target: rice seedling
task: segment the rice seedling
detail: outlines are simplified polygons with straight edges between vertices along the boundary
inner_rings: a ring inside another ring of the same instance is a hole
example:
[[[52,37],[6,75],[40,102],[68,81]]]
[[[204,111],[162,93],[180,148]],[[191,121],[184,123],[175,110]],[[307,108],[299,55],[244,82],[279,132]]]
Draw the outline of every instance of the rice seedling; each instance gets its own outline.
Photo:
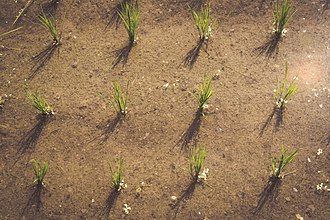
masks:
[[[37,185],[40,186],[44,185],[44,179],[48,169],[49,164],[47,160],[43,165],[42,165],[40,160],[36,160],[34,159],[31,161],[32,163],[35,176],[35,178],[34,182],[37,182]]]
[[[33,106],[37,109],[40,114],[46,116],[53,115],[54,113],[53,108],[47,103],[46,99],[41,97],[38,93],[34,93],[30,91],[27,91],[26,96],[27,94],[27,98],[31,101]]]
[[[296,10],[294,10],[289,2],[289,0],[283,0],[281,4],[280,5],[279,0],[276,0],[274,6],[273,16],[274,24],[274,30],[275,34],[280,35],[284,35],[286,31],[285,27],[286,27],[288,22],[292,17],[295,14]]]
[[[206,155],[206,149],[205,145],[202,149],[202,147],[197,147],[197,146],[191,150],[189,157],[189,171],[192,178],[194,182],[198,180],[202,167],[203,167]]]
[[[42,26],[49,32],[51,36],[53,41],[53,45],[59,46],[58,45],[60,44],[60,40],[61,36],[58,30],[57,29],[54,17],[50,16],[49,18],[43,11],[42,14],[38,16],[38,19]]]
[[[207,109],[208,107],[207,103],[209,99],[212,95],[213,93],[211,85],[212,80],[212,76],[208,81],[205,75],[204,78],[203,85],[200,86],[198,97],[198,108],[201,110]]]
[[[195,25],[198,31],[200,38],[200,39],[203,43],[206,39],[207,41],[211,35],[211,32],[215,24],[215,22],[210,20],[210,6],[208,5],[205,7],[201,7],[200,13],[197,13],[195,10],[191,9]]]
[[[113,188],[117,190],[119,192],[122,188],[126,188],[126,185],[124,184],[123,175],[123,159],[119,159],[119,162],[118,167],[116,172],[112,167],[110,163],[109,164],[111,174],[112,184]]]
[[[126,30],[128,34],[129,41],[132,45],[137,39],[137,35],[138,17],[139,14],[138,9],[138,1],[136,0],[134,5],[133,3],[131,4],[127,1],[122,1],[121,4],[121,9],[116,11],[124,24]]]
[[[112,102],[112,104],[117,113],[124,116],[127,114],[127,103],[128,87],[128,83],[127,86],[127,90],[125,95],[123,91],[122,92],[122,88],[120,84],[116,82],[114,83],[113,84],[113,90],[114,94],[113,96],[114,102]]]
[[[297,154],[299,150],[300,149],[298,149],[291,153],[287,152],[289,151],[289,147],[285,148],[282,144],[281,155],[279,158],[272,158],[271,162],[272,164],[272,173],[275,177],[280,179],[284,177],[285,176],[283,173],[286,169],[288,165],[289,164],[290,164]]]
[[[285,105],[291,97],[295,95],[298,90],[298,86],[292,81],[289,85],[287,89],[286,87],[287,83],[288,69],[288,65],[286,62],[285,73],[284,78],[282,84],[279,83],[278,77],[276,77],[276,87],[274,91],[275,91],[275,107],[277,107],[279,109],[284,109]]]

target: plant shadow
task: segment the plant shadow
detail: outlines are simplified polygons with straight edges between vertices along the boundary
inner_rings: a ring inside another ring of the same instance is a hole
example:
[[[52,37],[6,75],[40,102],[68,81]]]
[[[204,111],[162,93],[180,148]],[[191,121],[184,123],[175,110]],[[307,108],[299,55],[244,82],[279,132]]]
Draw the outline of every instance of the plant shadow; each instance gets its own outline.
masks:
[[[109,119],[106,123],[102,137],[102,139],[101,143],[105,143],[109,138],[111,134],[112,134],[119,123],[120,123],[123,116],[122,114],[118,113],[117,113],[116,117],[113,119]]]
[[[196,10],[196,11],[200,11],[203,3],[203,0],[192,0],[190,4],[190,7]]]
[[[278,53],[278,49],[279,43],[281,40],[281,34],[279,33],[273,33],[270,38],[262,45],[256,48],[255,50],[258,54],[258,57],[262,55],[265,55],[267,59],[270,59],[273,55],[273,57],[277,55]]]
[[[41,198],[42,193],[44,188],[43,185],[38,183],[37,185],[32,187],[31,190],[33,190],[31,195],[27,203],[23,209],[21,214],[20,215],[20,220],[25,214],[29,214],[29,212],[34,211],[32,214],[35,216],[38,212],[39,213],[43,206]]]
[[[270,176],[265,187],[264,188],[262,192],[259,196],[259,200],[257,206],[258,207],[255,207],[252,213],[254,215],[258,215],[266,203],[267,201],[274,202],[276,199],[278,195],[282,180],[274,175],[273,175],[271,176]]]
[[[18,160],[22,154],[23,154],[29,149],[33,148],[36,144],[45,126],[50,122],[52,118],[48,116],[40,115],[38,115],[37,119],[38,121],[32,129],[26,134],[23,137],[20,141],[20,147],[18,150],[17,154],[19,155],[17,159]],[[16,160],[15,164],[17,162]]]
[[[330,1],[330,0],[325,0],[325,2],[323,6],[323,12],[328,9],[329,9]]]
[[[279,108],[276,107],[276,105],[273,109],[272,113],[269,115],[266,121],[262,126],[261,130],[259,134],[259,136],[262,136],[267,129],[271,123],[271,122],[275,115],[275,123],[274,125],[275,131],[278,131],[280,127],[283,123],[283,115],[284,109],[283,107]]]
[[[186,55],[183,60],[183,63],[185,67],[189,67],[189,69],[192,69],[195,63],[196,62],[199,55],[201,49],[203,45],[204,41],[200,39],[197,43]]]
[[[35,62],[33,63],[35,63],[31,69],[32,73],[30,75],[28,79],[31,80],[32,80],[40,69],[45,66],[45,65],[51,58],[56,50],[60,45],[61,44],[56,44],[52,42],[52,43],[48,45],[45,49],[31,59]]]
[[[114,62],[112,64],[112,68],[115,68],[121,61],[123,64],[123,66],[127,63],[129,55],[133,47],[134,43],[135,42],[128,42],[125,46],[120,49],[116,50],[113,52],[116,58]]]
[[[326,145],[330,145],[330,134],[323,139],[325,140],[322,140],[322,143],[325,143]]]
[[[122,5],[123,4],[125,5],[127,3],[131,4],[132,0],[123,0],[119,2],[118,3],[110,12],[110,17],[105,29],[109,28],[114,25],[116,30],[119,28],[119,24],[121,23],[121,19],[118,13],[118,11],[122,11],[123,10]]]
[[[121,192],[116,189],[113,189],[108,196],[106,201],[105,202],[104,207],[101,211],[101,212],[98,217],[98,219],[109,219],[110,212],[120,193]]]
[[[200,108],[196,111],[194,120],[192,122],[189,127],[182,136],[180,140],[179,141],[181,144],[182,149],[187,150],[188,146],[191,142],[192,141],[196,142],[197,137],[201,124],[202,113],[203,109],[201,108]]]
[[[43,4],[42,7],[42,11],[47,15],[53,15],[55,14],[57,10],[61,0],[49,0]]]
[[[173,219],[176,219],[176,217],[179,211],[180,205],[184,202],[190,199],[192,196],[195,190],[197,184],[198,184],[197,180],[195,180],[191,182],[180,197],[173,203],[175,204],[171,204],[171,209],[174,210],[173,217]]]

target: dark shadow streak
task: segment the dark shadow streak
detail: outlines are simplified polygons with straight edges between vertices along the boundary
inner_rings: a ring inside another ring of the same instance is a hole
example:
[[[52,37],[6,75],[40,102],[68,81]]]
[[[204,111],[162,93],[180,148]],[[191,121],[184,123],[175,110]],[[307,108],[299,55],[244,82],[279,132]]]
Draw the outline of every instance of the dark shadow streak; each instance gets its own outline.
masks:
[[[330,0],[326,0],[324,5],[323,8],[323,12],[328,9],[329,9],[330,1]]]
[[[280,108],[275,108],[274,110],[276,114],[275,127],[276,130],[280,129],[279,128],[283,123],[283,116],[284,108],[282,107]]]
[[[255,215],[257,215],[261,210],[267,201],[274,202],[276,199],[278,195],[280,186],[281,186],[281,182],[282,180],[274,175],[272,175],[268,180],[266,186],[265,185],[263,192],[258,196],[260,197],[258,203],[257,207],[253,210],[252,214]]]
[[[104,131],[103,136],[102,143],[106,142],[110,136],[114,131],[117,126],[121,121],[122,117],[122,114],[118,113],[116,117],[114,117],[116,118],[111,120],[111,119],[107,121]]]
[[[280,108],[274,107],[272,112],[268,117],[266,121],[263,125],[259,134],[259,136],[262,136],[269,126],[275,114],[275,123],[274,127],[277,132],[278,130],[283,123],[283,116],[284,108],[282,107]]]
[[[177,199],[175,203],[171,205],[171,207],[174,211],[174,214],[173,219],[177,219],[176,218],[177,215],[181,204],[191,198],[193,194],[197,184],[197,180],[193,181],[192,181],[188,187],[186,189],[182,195]]]
[[[53,15],[55,14],[60,3],[60,0],[48,0],[47,2],[42,5],[42,11],[47,15]]]
[[[275,53],[276,56],[278,52],[278,47],[279,43],[281,40],[281,34],[275,33],[274,33],[267,42],[255,49],[256,52],[258,52],[258,56],[264,54],[268,59],[272,57]]]
[[[105,203],[104,207],[98,217],[98,219],[107,219],[109,218],[110,212],[112,207],[116,201],[120,193],[121,192],[116,189],[113,189],[110,193]],[[103,217],[105,218],[102,218]]]
[[[37,120],[38,118],[38,121],[36,125],[20,140],[20,147],[17,153],[18,157],[15,163],[18,161],[21,156],[22,155],[29,149],[33,148],[36,144],[44,128],[51,120],[51,116],[38,115]]]
[[[188,146],[188,145],[192,140],[197,138],[197,135],[199,131],[201,123],[202,113],[203,110],[201,108],[196,111],[194,120],[192,122],[187,130],[183,135],[180,140],[179,143],[181,143],[181,147],[186,150]]]
[[[184,58],[183,62],[184,66],[189,67],[191,70],[197,59],[198,57],[201,49],[204,42],[203,40],[199,40],[195,46],[188,52]]]
[[[321,142],[324,143],[327,145],[330,145],[330,134]]]
[[[35,217],[35,214],[40,212],[40,211],[43,206],[41,199],[41,195],[43,190],[43,185],[41,184],[36,184],[38,185],[32,187],[33,191],[25,207],[24,207],[22,212],[20,216],[20,220],[22,218],[24,214],[26,214],[34,209],[35,209],[35,212],[33,214]]]
[[[123,66],[127,63],[129,55],[129,52],[130,54],[132,47],[133,49],[134,42],[130,42],[127,44],[122,48],[115,51],[114,50],[114,54],[116,58],[113,64],[112,68],[115,68],[121,61],[123,64]]]
[[[126,4],[126,2],[130,4],[132,0],[122,0],[111,10],[110,14],[110,18],[107,24],[105,29],[110,28],[111,26],[115,24],[115,29],[117,30],[119,26],[120,22],[121,24],[121,19],[118,13],[118,11],[123,11],[122,4]]]
[[[32,58],[32,59],[35,63],[32,68],[32,72],[29,77],[28,79],[31,80],[34,78],[37,73],[46,63],[51,58],[55,51],[59,46],[59,44],[56,44],[52,43],[49,45],[42,51],[37,55]]]
[[[275,112],[275,106],[272,112],[268,117],[266,121],[263,125],[259,134],[259,136],[262,136],[266,130],[269,126],[274,116]]]
[[[192,1],[191,2],[190,7],[194,9],[196,10],[194,11],[200,11],[203,3],[203,0],[194,0]]]
[[[259,4],[259,8],[258,6],[260,12],[263,14],[265,14],[265,11],[261,11],[264,7],[264,5],[266,0],[261,0]]]

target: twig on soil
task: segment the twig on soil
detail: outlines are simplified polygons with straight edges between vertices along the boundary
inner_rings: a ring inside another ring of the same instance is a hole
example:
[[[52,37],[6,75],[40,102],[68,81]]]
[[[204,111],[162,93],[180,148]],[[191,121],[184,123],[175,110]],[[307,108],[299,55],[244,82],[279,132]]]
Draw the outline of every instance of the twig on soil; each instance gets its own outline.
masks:
[[[16,28],[8,31],[4,33],[0,34],[0,37],[2,37],[9,34],[17,31],[23,28],[23,26]]]
[[[21,9],[16,17],[16,18],[13,23],[12,25],[16,25],[15,24],[19,19],[23,13],[27,10],[34,1],[35,0],[28,0],[24,7]]]

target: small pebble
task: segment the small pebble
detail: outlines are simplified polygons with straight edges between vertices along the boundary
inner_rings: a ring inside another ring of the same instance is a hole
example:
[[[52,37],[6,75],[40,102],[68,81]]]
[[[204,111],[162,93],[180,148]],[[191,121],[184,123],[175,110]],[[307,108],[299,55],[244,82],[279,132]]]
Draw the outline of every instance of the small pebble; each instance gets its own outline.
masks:
[[[295,192],[297,192],[299,191],[295,188],[293,188],[294,193]]]
[[[174,201],[178,200],[177,199],[177,197],[175,196],[171,196],[171,200]]]

